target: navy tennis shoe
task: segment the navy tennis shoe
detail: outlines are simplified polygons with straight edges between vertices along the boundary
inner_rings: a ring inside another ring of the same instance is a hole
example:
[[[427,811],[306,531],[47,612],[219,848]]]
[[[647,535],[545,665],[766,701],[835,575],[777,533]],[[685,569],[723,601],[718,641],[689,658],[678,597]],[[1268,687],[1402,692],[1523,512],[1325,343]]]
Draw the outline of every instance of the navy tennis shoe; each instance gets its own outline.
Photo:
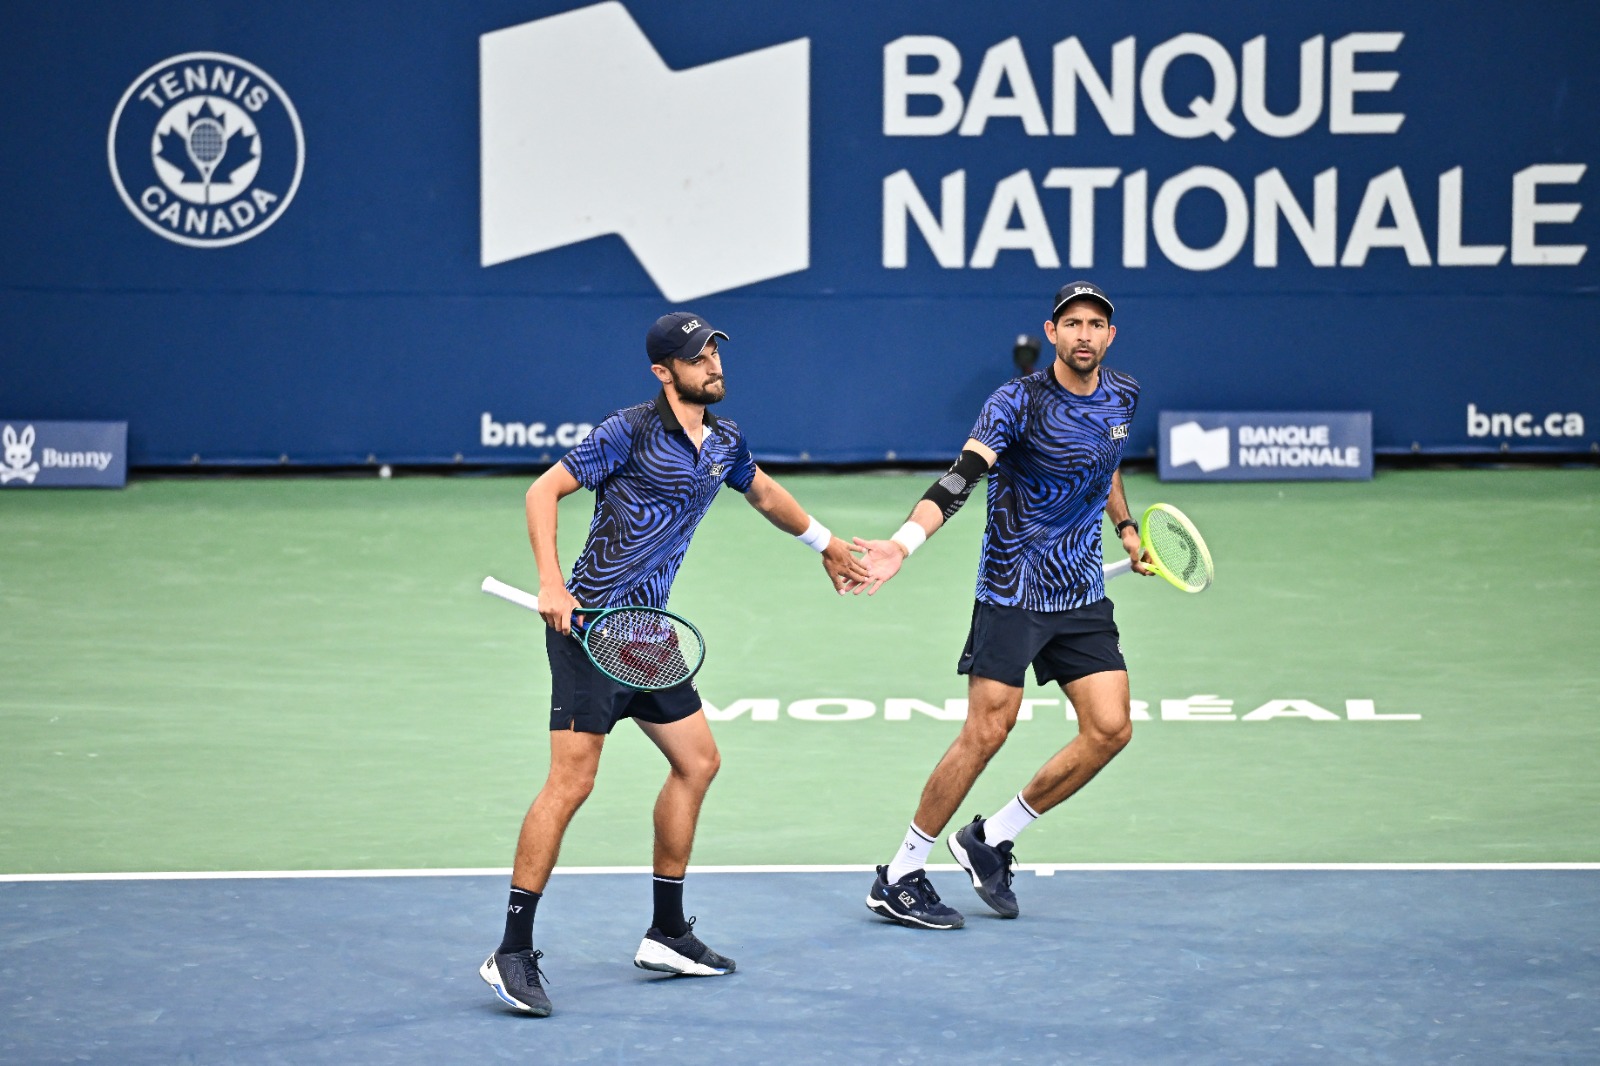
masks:
[[[648,930],[635,956],[634,963],[638,968],[682,975],[700,976],[723,975],[734,972],[736,965],[734,961],[713,951],[695,936],[693,929],[696,918],[690,917],[688,929],[679,937],[669,937],[653,926]]]
[[[958,929],[964,925],[964,917],[956,910],[943,903],[928,879],[924,870],[918,869],[891,883],[887,881],[887,866],[878,866],[876,880],[865,902],[874,913],[908,927],[927,929]]]
[[[516,1010],[540,1017],[549,1016],[553,1007],[541,984],[542,973],[538,964],[544,952],[527,949],[519,952],[491,954],[480,968],[479,975],[494,991],[498,998]]]
[[[948,846],[956,860],[969,876],[979,897],[1002,918],[1016,918],[1019,914],[1018,901],[1011,887],[1013,876],[1013,842],[1004,840],[998,846],[990,846],[984,839],[984,819],[980,816],[948,837]]]

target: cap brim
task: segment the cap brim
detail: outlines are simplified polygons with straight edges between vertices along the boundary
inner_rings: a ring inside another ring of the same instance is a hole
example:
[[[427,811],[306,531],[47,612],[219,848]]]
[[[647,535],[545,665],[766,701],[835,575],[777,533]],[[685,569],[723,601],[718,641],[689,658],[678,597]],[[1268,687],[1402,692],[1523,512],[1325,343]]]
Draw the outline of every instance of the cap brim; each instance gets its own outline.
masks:
[[[1091,293],[1076,293],[1058,302],[1053,309],[1051,316],[1052,320],[1058,316],[1062,308],[1075,301],[1082,300],[1088,300],[1093,301],[1105,307],[1108,317],[1114,314],[1114,307],[1108,299]]]

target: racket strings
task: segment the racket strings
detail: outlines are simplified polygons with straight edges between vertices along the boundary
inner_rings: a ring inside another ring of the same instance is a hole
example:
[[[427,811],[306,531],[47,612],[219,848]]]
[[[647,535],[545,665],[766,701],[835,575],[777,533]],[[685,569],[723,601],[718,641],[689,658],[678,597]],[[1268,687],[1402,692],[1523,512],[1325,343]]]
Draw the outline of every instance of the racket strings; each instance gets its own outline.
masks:
[[[585,639],[589,652],[600,667],[619,681],[630,686],[652,689],[669,687],[679,683],[692,674],[691,661],[697,664],[700,658],[700,640],[693,630],[666,615],[646,610],[633,611],[624,609],[608,613],[591,625]]]
[[[1151,553],[1157,564],[1191,587],[1202,587],[1209,582],[1208,561],[1188,529],[1167,512],[1158,510],[1148,516],[1146,525]]]

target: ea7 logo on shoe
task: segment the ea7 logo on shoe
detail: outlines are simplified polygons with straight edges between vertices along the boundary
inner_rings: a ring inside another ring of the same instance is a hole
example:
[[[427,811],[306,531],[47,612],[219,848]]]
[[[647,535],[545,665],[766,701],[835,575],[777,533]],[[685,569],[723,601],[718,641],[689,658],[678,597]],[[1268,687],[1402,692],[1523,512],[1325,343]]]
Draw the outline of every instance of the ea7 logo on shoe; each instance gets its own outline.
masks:
[[[147,228],[174,242],[194,247],[221,247],[245,241],[265,230],[283,214],[298,188],[304,162],[304,142],[300,122],[292,103],[273,79],[252,64],[222,53],[198,52],[174,56],[148,69],[131,84],[116,107],[107,139],[110,171],[124,204]]]
[[[913,907],[916,903],[915,897],[904,891],[898,893],[898,900],[906,907]]]
[[[671,71],[621,3],[607,2],[495,31],[480,37],[481,200],[481,263],[486,267],[608,234],[619,234],[666,298],[679,302],[805,269],[809,266],[809,39],[800,39],[682,71]]]

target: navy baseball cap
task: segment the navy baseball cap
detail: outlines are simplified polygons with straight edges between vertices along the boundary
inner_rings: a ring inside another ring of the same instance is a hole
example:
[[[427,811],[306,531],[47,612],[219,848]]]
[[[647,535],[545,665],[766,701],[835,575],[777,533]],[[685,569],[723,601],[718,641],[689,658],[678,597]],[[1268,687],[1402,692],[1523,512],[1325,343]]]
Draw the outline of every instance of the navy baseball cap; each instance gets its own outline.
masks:
[[[1067,283],[1056,294],[1051,315],[1052,321],[1058,316],[1065,305],[1076,299],[1090,299],[1104,305],[1108,320],[1115,310],[1111,301],[1101,289],[1094,283],[1084,280]]]
[[[667,314],[659,318],[649,330],[646,337],[646,349],[651,363],[663,363],[674,358],[693,359],[713,336],[728,340],[728,335],[712,327],[701,317],[690,312],[680,311]]]

